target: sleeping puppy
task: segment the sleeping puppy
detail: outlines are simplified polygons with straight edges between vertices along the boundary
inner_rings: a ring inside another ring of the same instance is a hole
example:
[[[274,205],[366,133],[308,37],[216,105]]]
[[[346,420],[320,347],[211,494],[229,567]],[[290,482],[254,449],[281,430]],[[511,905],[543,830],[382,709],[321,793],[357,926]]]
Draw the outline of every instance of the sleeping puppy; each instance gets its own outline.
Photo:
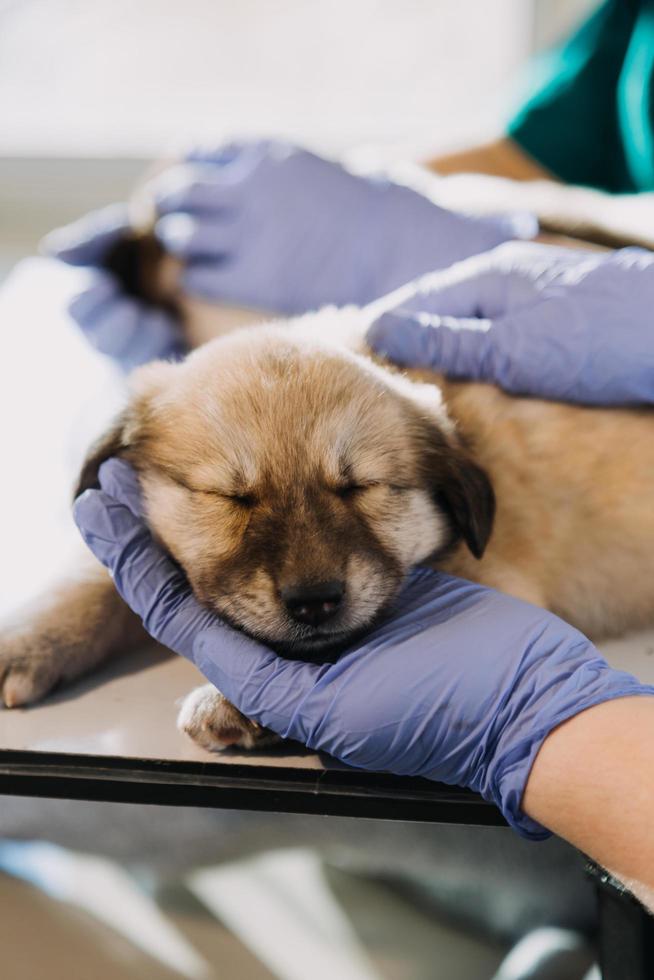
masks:
[[[134,230],[113,247],[105,262],[128,294],[173,311],[182,321],[190,347],[200,347],[180,365],[152,364],[134,374],[131,399],[123,416],[90,453],[79,480],[78,492],[95,485],[100,462],[114,454],[130,459],[140,475],[150,528],[185,570],[196,596],[220,615],[288,657],[328,661],[390,611],[407,570],[424,562],[549,608],[596,639],[654,622],[654,586],[650,572],[654,543],[654,445],[650,411],[591,409],[510,397],[489,385],[452,383],[427,372],[401,373],[372,359],[362,340],[374,310],[328,309],[290,322],[231,332],[254,319],[251,313],[203,304],[179,292],[177,262],[163,254],[152,233],[153,208],[143,188],[136,196]],[[6,707],[29,704],[108,658],[143,643],[144,629],[118,595],[104,569],[84,550],[73,574],[0,633],[0,683]],[[273,737],[237,712],[208,684],[189,694],[179,715],[179,727],[208,749],[263,744]],[[557,230],[576,234],[567,199]]]
[[[594,638],[641,626],[654,620],[654,581],[649,573],[654,545],[654,444],[650,411],[590,409],[509,397],[489,385],[450,383],[434,375],[398,372],[371,359],[361,343],[372,311],[327,309],[289,322],[237,331],[206,344],[180,364],[154,363],[134,373],[133,393],[123,417],[89,454],[77,490],[95,485],[100,462],[117,453],[132,462],[140,476],[148,522],[158,538],[183,567],[198,598],[228,621],[287,656],[326,661],[390,611],[408,569],[424,562],[550,608]],[[2,636],[0,647],[5,705],[26,704],[142,639],[138,622],[121,601],[103,570],[91,564],[30,617]],[[209,684],[190,694],[180,713],[179,726],[207,749],[264,744],[273,736],[242,716]]]
[[[136,373],[132,400],[123,417],[92,452],[82,471],[78,492],[95,485],[100,462],[118,453],[134,464],[140,476],[148,520],[157,537],[182,565],[197,596],[225,619],[287,656],[319,661],[331,659],[384,614],[411,566],[446,552],[461,538],[476,556],[481,555],[491,532],[494,500],[489,480],[461,445],[434,386],[415,384],[374,364],[343,344],[347,332],[354,343],[364,322],[360,310],[327,310],[289,324],[248,329],[215,341],[192,354],[183,365],[154,364]],[[233,742],[248,745],[268,736],[234,714],[211,688],[203,689],[182,711],[181,724],[211,749]],[[197,713],[210,714],[207,732],[198,725]]]

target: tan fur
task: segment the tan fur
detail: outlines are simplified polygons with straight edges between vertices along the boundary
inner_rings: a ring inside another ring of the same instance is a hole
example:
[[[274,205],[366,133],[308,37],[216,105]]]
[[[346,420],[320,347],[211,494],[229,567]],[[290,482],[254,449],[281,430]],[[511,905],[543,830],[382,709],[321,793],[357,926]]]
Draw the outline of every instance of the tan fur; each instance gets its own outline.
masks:
[[[595,639],[646,625],[654,621],[654,585],[648,572],[654,551],[654,418],[650,410],[586,408],[507,396],[491,385],[451,383],[425,372],[407,372],[412,380],[439,384],[450,420],[491,478],[498,502],[493,534],[481,561],[474,558],[463,543],[439,562],[439,567],[551,609]],[[223,357],[226,345],[211,347],[194,356],[203,361],[196,388],[206,393],[210,377],[232,412],[229,422],[253,455],[302,482],[307,461],[321,458],[315,432],[310,440],[296,422],[307,418],[307,406],[287,398],[277,386],[267,389],[271,401],[257,407],[263,423],[251,437],[251,410],[239,379],[232,388],[221,383],[221,369],[240,379],[247,376],[249,392],[256,384],[254,374],[266,335],[258,330],[237,344],[240,370]],[[299,392],[327,410],[320,431],[332,446],[339,434],[356,430],[361,460],[379,461],[381,448],[371,443],[367,428],[382,410],[365,393],[367,369],[357,364],[360,378],[347,377],[348,403],[335,409],[326,395],[332,386],[344,380],[343,366],[325,352]],[[418,549],[412,553],[409,541],[429,542],[428,552],[434,550],[437,521],[419,498],[412,508],[405,499],[397,528],[387,514],[376,533],[401,555],[410,564],[425,557]],[[389,419],[383,447],[398,454],[377,474],[386,479],[399,468],[405,473],[411,464],[407,433]],[[349,311],[304,318],[294,329],[308,337],[329,329],[329,317],[350,318]],[[437,396],[426,403],[424,389],[418,389],[420,406],[448,431],[448,420]],[[195,446],[198,436],[194,420],[202,417],[196,404],[190,417],[183,416],[181,441]],[[360,505],[372,522],[384,507],[373,490]],[[289,437],[286,445],[268,425],[280,420]],[[357,321],[351,332],[350,346],[360,347],[361,324]],[[348,335],[341,326],[338,344]],[[151,514],[157,526],[156,505]],[[260,582],[256,594],[266,591]]]
[[[414,432],[422,435],[425,411],[424,392],[418,406],[412,386],[342,348],[315,341],[313,328],[318,318],[306,318],[307,326],[259,328],[216,341],[191,356],[183,366],[152,365],[135,377],[135,398],[127,433],[127,455],[140,471],[150,525],[186,571],[197,595],[240,626],[269,642],[304,642],[309,631],[291,623],[279,600],[280,589],[296,583],[345,579],[359,582],[348,587],[349,602],[330,632],[346,633],[366,624],[394,593],[407,569],[435,552],[449,538],[446,522],[433,505],[422,475],[422,442],[416,443]],[[451,430],[438,396],[431,398],[429,424]],[[344,481],[357,483],[356,501],[338,497]],[[318,315],[326,327],[340,314],[334,311]],[[238,498],[245,496],[254,501],[244,505]]]
[[[59,684],[70,682],[91,670],[109,656],[123,652],[144,639],[146,634],[139,620],[120,599],[108,575],[89,553],[80,549],[79,565],[52,589],[18,612],[3,626],[0,638],[0,683],[4,704],[8,707],[17,707],[38,700]]]
[[[369,623],[395,594],[408,567],[437,553],[452,540],[452,520],[438,492],[442,486],[460,492],[459,480],[473,458],[490,476],[498,500],[494,529],[482,558],[475,558],[463,541],[438,557],[438,567],[548,607],[596,638],[653,622],[654,590],[650,569],[654,545],[654,431],[651,411],[590,409],[509,397],[489,385],[449,383],[433,375],[415,372],[402,376],[357,353],[371,311],[327,310],[283,326],[260,327],[218,339],[191,355],[183,365],[153,364],[136,373],[129,411],[87,472],[118,447],[139,469],[151,527],[184,567],[199,598],[239,625],[270,643],[307,645],[307,630],[290,622],[279,600],[280,587],[293,581],[344,578],[348,597],[331,633],[343,636]],[[3,635],[0,650],[4,700],[8,707],[41,698],[57,681],[71,679],[139,636],[107,577],[96,572],[51,597],[49,606]],[[238,714],[218,693],[204,687],[183,707],[179,726],[206,747],[217,749],[236,743],[249,748],[271,737]],[[343,497],[341,491],[348,481],[363,488]]]
[[[547,607],[595,639],[651,624],[654,619],[654,583],[651,572],[654,549],[654,414],[648,410],[583,408],[535,400],[512,398],[487,385],[443,384],[448,408],[474,446],[475,456],[491,476],[498,504],[494,530],[488,548],[480,562],[472,560],[460,548],[445,565],[449,570]]]

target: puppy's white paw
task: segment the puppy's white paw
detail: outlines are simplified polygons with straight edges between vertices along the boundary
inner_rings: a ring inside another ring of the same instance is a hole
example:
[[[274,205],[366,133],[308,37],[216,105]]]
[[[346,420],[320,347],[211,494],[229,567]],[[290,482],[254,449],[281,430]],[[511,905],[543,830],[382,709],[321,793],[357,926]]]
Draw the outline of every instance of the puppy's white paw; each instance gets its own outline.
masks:
[[[203,748],[216,752],[232,747],[251,749],[271,744],[279,740],[278,736],[247,718],[232,705],[214,686],[208,684],[195,689],[184,699],[177,721],[177,727]]]
[[[47,638],[27,629],[8,630],[0,639],[0,690],[5,707],[10,708],[25,706],[41,699],[60,681],[62,674],[62,658],[54,647],[49,644]]]

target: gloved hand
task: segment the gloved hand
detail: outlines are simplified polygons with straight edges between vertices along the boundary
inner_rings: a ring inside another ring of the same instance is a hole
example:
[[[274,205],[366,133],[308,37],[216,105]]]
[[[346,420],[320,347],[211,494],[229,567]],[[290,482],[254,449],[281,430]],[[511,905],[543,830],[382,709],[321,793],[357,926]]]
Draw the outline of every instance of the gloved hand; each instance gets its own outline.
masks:
[[[526,214],[473,218],[443,210],[420,193],[390,181],[354,175],[338,164],[291,145],[264,141],[202,154],[164,174],[157,182],[158,236],[166,249],[188,263],[182,282],[188,292],[202,297],[285,314],[296,314],[328,304],[366,303],[420,274],[490,248],[510,238],[533,236],[538,228],[534,217]]]
[[[68,264],[85,269],[85,282],[69,303],[69,312],[94,347],[115,360],[127,371],[154,359],[175,359],[186,352],[180,325],[169,312],[148,305],[124,293],[120,284],[110,272],[101,267],[110,248],[129,228],[126,205],[115,204],[92,212],[83,218],[46,236],[41,246],[46,253]]]
[[[612,670],[585,637],[550,613],[492,590],[423,569],[414,571],[397,601],[393,615],[350,648],[335,664],[318,665],[286,660],[228,626],[196,601],[182,572],[153,541],[141,515],[140,492],[134,471],[123,461],[113,459],[100,468],[100,490],[87,490],[76,502],[75,517],[84,538],[96,557],[109,568],[118,590],[154,638],[191,660],[244,714],[285,737],[290,737],[359,768],[412,775],[469,787],[497,805],[511,825],[527,837],[542,838],[548,833],[521,811],[521,799],[533,761],[546,735],[564,720],[597,703],[632,694],[654,693],[627,674]]]
[[[373,349],[402,365],[435,368],[454,378],[476,379],[498,384],[510,393],[598,405],[651,403],[654,399],[654,328],[651,321],[654,307],[654,254],[634,247],[610,253],[579,251],[532,243],[508,243],[484,255],[473,257],[442,273],[429,274],[399,293],[397,303],[371,325],[366,339]]]

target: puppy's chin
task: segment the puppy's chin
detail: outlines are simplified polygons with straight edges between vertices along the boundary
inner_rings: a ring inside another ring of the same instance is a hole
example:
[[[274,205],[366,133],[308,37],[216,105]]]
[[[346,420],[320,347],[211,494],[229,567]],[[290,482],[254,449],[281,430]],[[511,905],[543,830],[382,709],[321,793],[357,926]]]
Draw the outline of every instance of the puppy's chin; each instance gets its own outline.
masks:
[[[332,635],[318,634],[300,639],[284,641],[276,640],[270,641],[262,640],[281,657],[291,660],[299,660],[310,663],[333,663],[356,642],[372,629],[376,623],[372,622],[353,630],[340,632]]]
[[[212,602],[209,606],[226,622],[232,627],[271,649],[284,659],[295,660],[318,664],[336,662],[341,655],[376,626],[385,611],[381,608],[370,621],[355,628],[328,633],[313,632],[301,637],[290,637],[286,639],[267,636],[265,629],[257,629],[250,624],[246,624],[216,608]]]

